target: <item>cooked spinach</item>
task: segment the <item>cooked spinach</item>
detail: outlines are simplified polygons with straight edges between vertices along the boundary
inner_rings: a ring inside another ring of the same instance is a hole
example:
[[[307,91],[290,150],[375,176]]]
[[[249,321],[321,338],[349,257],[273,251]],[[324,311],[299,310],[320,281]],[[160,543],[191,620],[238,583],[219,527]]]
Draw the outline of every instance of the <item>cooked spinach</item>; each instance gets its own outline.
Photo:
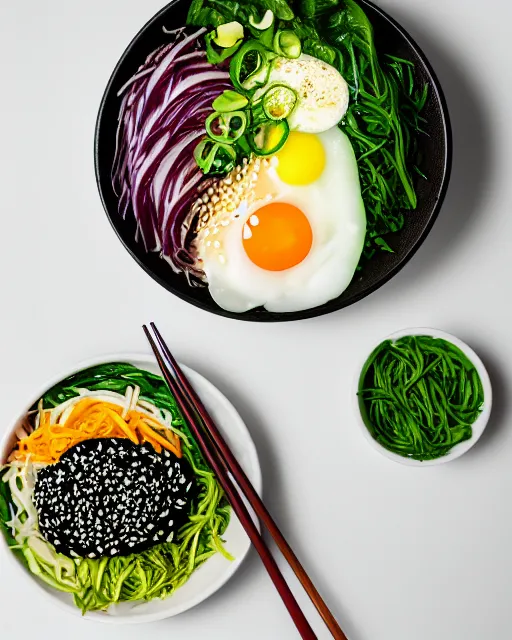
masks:
[[[238,21],[247,26],[251,15],[258,20],[262,18],[266,10],[271,10],[279,20],[291,21],[294,18],[294,14],[289,3],[284,0],[253,0],[249,2],[239,2],[231,0],[193,0],[188,13],[187,23],[193,25],[207,27],[216,27],[220,24],[233,21]]]

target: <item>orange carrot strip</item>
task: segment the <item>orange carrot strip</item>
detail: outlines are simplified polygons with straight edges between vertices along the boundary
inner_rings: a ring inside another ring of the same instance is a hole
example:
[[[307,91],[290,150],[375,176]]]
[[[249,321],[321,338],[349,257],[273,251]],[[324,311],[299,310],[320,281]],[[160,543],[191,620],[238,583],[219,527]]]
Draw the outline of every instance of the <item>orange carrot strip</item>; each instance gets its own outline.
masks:
[[[144,437],[143,435],[143,441],[148,443],[151,444],[157,453],[160,454],[162,450],[162,446],[155,440],[154,440],[149,436],[145,435]]]
[[[179,453],[178,457],[181,457],[181,442],[179,437],[173,432],[169,429],[165,428],[158,420],[138,411],[133,411],[129,413],[134,417],[137,416],[144,421],[147,425],[151,427],[155,427],[160,430],[165,429],[166,439],[177,449]]]
[[[136,433],[130,427],[120,416],[119,414],[107,407],[104,410],[114,421],[126,435],[134,444],[139,444],[139,440]]]
[[[102,402],[98,400],[93,398],[85,398],[80,401],[74,406],[73,410],[65,422],[66,426],[70,426],[82,415],[90,408],[95,405]]]
[[[144,436],[148,436],[154,440],[155,440],[165,448],[169,450],[175,454],[179,458],[183,457],[182,456],[181,450],[179,450],[171,443],[166,439],[157,433],[141,420],[138,425],[139,430],[143,433]]]

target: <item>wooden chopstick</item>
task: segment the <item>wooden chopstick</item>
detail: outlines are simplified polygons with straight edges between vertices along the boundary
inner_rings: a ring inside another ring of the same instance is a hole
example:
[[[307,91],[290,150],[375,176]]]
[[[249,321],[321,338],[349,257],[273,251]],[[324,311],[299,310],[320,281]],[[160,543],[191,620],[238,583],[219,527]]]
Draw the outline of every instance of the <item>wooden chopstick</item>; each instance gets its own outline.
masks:
[[[186,378],[155,325],[151,323],[151,327],[156,337],[162,352],[165,356],[171,368],[171,372],[182,394],[204,423],[210,442],[227,469],[232,475],[251,506],[272,536],[278,547],[289,564],[327,626],[333,637],[337,640],[348,640],[332,613],[329,609],[270,514],[250,481],[233,454],[195,391]]]
[[[305,640],[318,640],[316,635],[309,624],[289,587],[280,571],[276,562],[253,521],[239,493],[228,475],[225,467],[217,456],[214,449],[208,444],[207,436],[197,424],[192,416],[187,403],[183,398],[164,356],[154,340],[148,329],[144,324],[143,328],[152,348],[163,375],[185,418],[190,429],[209,464],[215,473],[220,484],[224,490],[232,507],[261,558],[263,563],[276,587],[301,636]]]

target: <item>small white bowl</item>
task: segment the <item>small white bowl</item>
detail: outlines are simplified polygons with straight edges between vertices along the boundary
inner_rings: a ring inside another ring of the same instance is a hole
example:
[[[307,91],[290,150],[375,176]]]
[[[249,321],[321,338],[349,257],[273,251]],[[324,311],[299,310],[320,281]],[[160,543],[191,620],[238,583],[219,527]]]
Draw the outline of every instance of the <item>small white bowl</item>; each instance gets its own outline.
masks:
[[[85,619],[108,623],[141,623],[150,622],[173,616],[188,610],[212,595],[228,581],[239,567],[250,549],[250,541],[237,517],[232,513],[230,523],[223,537],[226,549],[236,558],[231,563],[220,554],[215,554],[193,573],[189,580],[172,595],[164,600],[155,599],[148,602],[130,603],[126,602],[110,607],[108,612],[88,612]],[[262,476],[256,449],[245,424],[233,406],[221,392],[202,376],[189,368],[182,365],[183,370],[203,401],[258,493],[262,492]],[[43,394],[55,384],[71,375],[89,367],[110,362],[127,362],[154,373],[160,373],[154,356],[122,353],[94,358],[81,363],[46,383],[30,400],[8,428],[0,442],[0,464],[5,461],[16,441],[15,431],[24,415]],[[4,537],[0,531],[0,554],[5,553],[11,561],[11,570],[22,570],[27,578],[27,586],[45,597],[53,603],[73,614],[82,615],[69,594],[59,592],[46,585],[24,567],[7,547]],[[5,579],[4,569],[1,574]]]
[[[427,328],[411,328],[398,331],[383,339],[378,341],[365,357],[361,365],[358,369],[353,396],[356,413],[361,431],[372,447],[391,460],[409,466],[430,466],[442,464],[449,462],[461,456],[474,446],[482,434],[488,422],[492,405],[492,388],[488,373],[483,363],[476,353],[466,344],[455,336],[437,329]],[[391,452],[374,439],[366,426],[361,414],[360,400],[357,394],[361,372],[369,356],[377,346],[386,340],[395,341],[406,336],[424,335],[442,339],[455,345],[463,352],[474,365],[481,380],[484,396],[484,401],[481,413],[472,426],[472,437],[454,446],[448,454],[432,460],[421,461],[408,458]]]

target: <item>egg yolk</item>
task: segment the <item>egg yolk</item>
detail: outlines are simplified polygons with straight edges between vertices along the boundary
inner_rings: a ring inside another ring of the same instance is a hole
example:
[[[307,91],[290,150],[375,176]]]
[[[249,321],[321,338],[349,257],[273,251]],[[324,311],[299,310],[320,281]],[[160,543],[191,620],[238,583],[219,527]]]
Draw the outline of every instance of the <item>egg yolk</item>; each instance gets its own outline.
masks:
[[[256,266],[269,271],[281,271],[291,268],[304,260],[310,251],[313,240],[313,234],[309,221],[303,212],[295,206],[281,202],[275,202],[267,205],[257,210],[246,222],[243,229],[243,246],[249,258]]]
[[[324,146],[317,135],[295,131],[292,131],[283,147],[276,155],[278,160],[277,171],[278,175],[283,182],[292,185],[307,185],[317,180],[324,170],[326,163],[326,156]]]

